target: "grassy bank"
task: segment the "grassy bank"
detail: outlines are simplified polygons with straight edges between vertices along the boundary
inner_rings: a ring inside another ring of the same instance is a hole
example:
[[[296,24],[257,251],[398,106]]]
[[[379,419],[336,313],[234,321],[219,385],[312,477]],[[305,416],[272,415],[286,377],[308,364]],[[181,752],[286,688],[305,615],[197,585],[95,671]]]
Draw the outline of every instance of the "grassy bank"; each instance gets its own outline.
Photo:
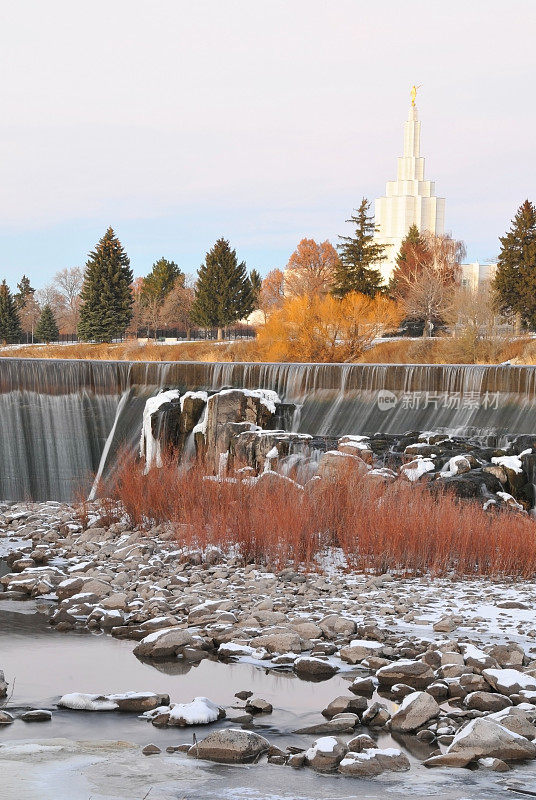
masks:
[[[0,357],[35,358],[61,358],[107,360],[152,361],[194,361],[207,362],[262,361],[255,341],[237,341],[218,343],[211,341],[196,341],[173,344],[139,343],[134,339],[122,343],[112,344],[89,344],[85,343],[54,345],[36,345],[0,348]],[[510,361],[515,364],[526,365],[536,364],[536,339],[526,338],[471,342],[464,338],[446,337],[427,339],[389,339],[379,342],[365,351],[357,361],[361,363],[413,363],[442,364],[457,363],[480,364],[498,364]]]

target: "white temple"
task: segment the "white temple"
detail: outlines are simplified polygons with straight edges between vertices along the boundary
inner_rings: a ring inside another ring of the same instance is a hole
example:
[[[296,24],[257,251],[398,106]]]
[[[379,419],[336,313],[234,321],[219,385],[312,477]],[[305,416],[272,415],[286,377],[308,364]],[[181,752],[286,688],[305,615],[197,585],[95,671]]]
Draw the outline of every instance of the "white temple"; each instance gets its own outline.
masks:
[[[424,158],[420,156],[420,124],[415,103],[416,87],[413,87],[411,104],[408,119],[404,124],[404,147],[403,156],[398,158],[398,169],[397,180],[386,182],[386,196],[377,199],[375,203],[376,241],[388,246],[385,252],[387,258],[378,265],[384,279],[388,281],[395,266],[401,244],[411,226],[415,224],[421,232],[428,231],[438,234],[444,233],[445,199],[435,196],[435,182],[424,179]]]

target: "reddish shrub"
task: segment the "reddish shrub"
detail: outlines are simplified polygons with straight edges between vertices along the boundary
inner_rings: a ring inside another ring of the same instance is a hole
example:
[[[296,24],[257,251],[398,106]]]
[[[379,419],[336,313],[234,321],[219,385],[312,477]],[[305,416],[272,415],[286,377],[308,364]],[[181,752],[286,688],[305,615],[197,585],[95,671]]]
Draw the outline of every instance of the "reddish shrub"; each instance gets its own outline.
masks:
[[[281,566],[290,562],[311,568],[333,548],[341,548],[351,570],[395,571],[407,574],[445,574],[533,577],[536,573],[536,526],[532,518],[506,510],[484,511],[479,504],[459,500],[450,494],[432,495],[425,485],[414,485],[403,479],[388,483],[349,470],[336,481],[312,481],[303,490],[290,481],[247,483],[206,478],[198,467],[178,472],[176,462],[170,456],[160,469],[154,468],[144,476],[141,465],[128,458],[112,484],[107,487],[107,495],[120,505],[132,524],[148,530],[163,522],[171,523],[180,546],[205,548],[211,544],[225,549],[233,548],[244,560]]]

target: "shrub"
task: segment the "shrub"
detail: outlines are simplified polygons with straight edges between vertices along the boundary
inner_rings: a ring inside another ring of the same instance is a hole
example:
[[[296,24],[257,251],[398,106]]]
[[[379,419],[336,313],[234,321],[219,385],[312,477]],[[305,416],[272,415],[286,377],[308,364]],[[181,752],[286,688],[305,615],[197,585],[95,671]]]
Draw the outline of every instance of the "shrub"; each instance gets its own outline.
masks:
[[[291,563],[313,569],[337,548],[343,551],[349,569],[396,572],[409,575],[428,573],[443,575],[533,577],[536,573],[536,525],[528,516],[505,510],[485,511],[479,504],[459,500],[449,494],[432,495],[426,485],[413,485],[402,479],[387,484],[381,479],[348,472],[340,474],[338,481],[314,480],[303,489],[290,481],[252,483],[206,478],[198,467],[179,472],[173,458],[166,457],[162,469],[154,468],[145,476],[141,466],[126,458],[112,485],[106,486],[106,492],[122,509],[131,523],[148,531],[158,524],[169,523],[180,547],[204,549],[210,545],[234,552],[246,562],[264,563],[276,568]]]

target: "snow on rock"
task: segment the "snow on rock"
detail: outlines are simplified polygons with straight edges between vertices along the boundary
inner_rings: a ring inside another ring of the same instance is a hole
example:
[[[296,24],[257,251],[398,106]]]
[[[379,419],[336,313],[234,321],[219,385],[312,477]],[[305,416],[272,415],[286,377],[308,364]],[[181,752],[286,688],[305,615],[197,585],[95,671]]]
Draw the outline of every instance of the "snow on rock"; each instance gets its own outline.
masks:
[[[60,707],[67,708],[72,710],[89,711],[114,711],[118,709],[118,703],[106,696],[95,694],[71,693],[62,696],[57,704]]]
[[[183,410],[185,401],[189,398],[189,399],[196,400],[196,399],[204,401],[206,403],[208,400],[208,393],[204,391],[186,391],[185,394],[181,396],[180,401],[181,413]]]
[[[213,722],[224,716],[225,712],[208,698],[204,697],[196,697],[192,702],[185,704],[175,704],[171,706],[168,725],[173,726],[204,725]]]
[[[159,409],[164,404],[180,399],[180,392],[177,390],[168,390],[159,392],[156,396],[147,399],[143,412],[141,436],[140,437],[140,456],[145,458],[146,465],[145,470],[147,472],[154,462],[158,467],[162,467],[161,448],[161,444],[154,436],[152,430],[152,417]]]
[[[281,401],[278,395],[275,391],[266,389],[257,389],[253,390],[240,388],[239,390],[244,396],[248,397],[257,398],[260,402],[271,414],[275,414],[277,405],[281,403]],[[236,389],[224,389],[217,394],[224,395],[237,391]]]
[[[435,464],[430,458],[418,458],[401,466],[401,474],[405,476],[410,482],[415,482],[421,478],[424,474],[435,470]]]
[[[267,656],[267,652],[263,647],[255,648],[246,644],[231,642],[221,644],[218,650],[218,656],[221,658],[233,658],[246,657],[258,660],[264,660]]]
[[[452,476],[470,471],[471,465],[468,459],[463,455],[458,455],[449,459],[442,469],[441,474],[446,477]]]
[[[536,691],[536,677],[519,671],[515,669],[484,669],[482,674],[489,684],[497,691],[508,696],[514,694],[518,694],[521,690],[530,691]]]
[[[522,464],[520,457],[515,455],[513,456],[506,456],[492,457],[491,462],[498,465],[502,466],[507,469],[509,469],[517,473],[522,473],[523,469]]]

